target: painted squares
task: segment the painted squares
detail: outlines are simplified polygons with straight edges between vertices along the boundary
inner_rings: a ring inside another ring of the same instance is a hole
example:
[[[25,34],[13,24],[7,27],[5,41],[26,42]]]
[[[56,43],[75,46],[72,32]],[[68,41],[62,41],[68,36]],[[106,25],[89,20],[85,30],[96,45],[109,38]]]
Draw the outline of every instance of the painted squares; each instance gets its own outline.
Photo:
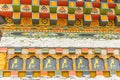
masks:
[[[68,8],[64,6],[58,6],[57,11],[57,13],[64,13],[62,14],[67,13],[68,13]]]
[[[101,3],[100,13],[102,14],[106,14],[109,10],[108,3]]]
[[[76,0],[79,2],[80,1],[84,1],[82,0]]]
[[[120,16],[116,16],[116,25],[119,26],[120,26]]]
[[[39,19],[39,13],[32,13],[32,19]]]
[[[62,53],[62,50],[64,49],[60,48],[56,48],[56,53]]]
[[[59,18],[57,21],[57,25],[62,26],[66,26],[67,24],[67,19],[65,19]]]
[[[49,7],[50,6],[42,5],[40,7],[40,13],[49,13],[50,12]]]
[[[120,4],[117,4],[117,6],[120,10]]]
[[[21,5],[21,12],[32,12],[32,8],[31,5]]]
[[[71,1],[69,1],[69,7],[76,7],[76,6],[75,2]]]
[[[99,8],[92,8],[92,10],[91,14],[100,14],[100,12]]]
[[[75,20],[75,15],[73,14],[69,14],[68,16],[68,20]]]
[[[76,7],[75,14],[83,14],[83,7]]]
[[[100,4],[102,5],[102,8],[107,9],[108,9],[108,5],[109,4],[105,3]]]
[[[31,25],[32,23],[32,18],[26,17],[22,17],[21,20],[21,24],[22,24],[25,25],[23,24]]]
[[[8,50],[8,54],[14,54],[14,48],[9,48]]]
[[[50,15],[50,24],[52,25],[56,25],[57,23],[57,14],[55,13],[51,14]]]
[[[57,2],[55,1],[50,1],[50,6],[52,6],[56,7],[57,6]]]
[[[12,5],[8,4],[0,4],[0,11],[6,11],[4,12],[13,11]]]
[[[107,15],[101,15],[101,21],[108,21],[108,19]]]
[[[102,55],[106,55],[107,54],[107,50],[106,49],[102,49],[101,52]]]
[[[22,54],[28,54],[28,49],[23,48],[22,50]]]
[[[32,0],[32,5],[39,5],[39,0]]]
[[[107,25],[108,21],[108,16],[106,15],[101,15],[100,20],[100,25],[103,26]]]
[[[88,53],[88,48],[82,48],[82,53]]]
[[[111,15],[115,15],[115,13],[114,9],[109,9],[108,13],[106,14]]]
[[[119,23],[120,21],[120,16],[117,16],[117,19]]]
[[[115,11],[115,12],[118,16],[120,13],[120,4],[118,4],[120,3],[116,4]]]
[[[16,5],[20,4],[20,0],[13,0],[13,4]]]
[[[48,18],[40,18],[40,23],[39,21],[40,25],[49,25],[50,23],[50,19]],[[43,48],[43,50],[44,50],[44,49]]]
[[[57,14],[55,13],[51,14],[50,15],[50,19],[53,20],[57,20]]]
[[[68,25],[72,25],[73,26],[75,22],[75,15],[73,14],[68,14]]]
[[[84,13],[86,14],[90,14],[92,10],[92,6],[93,7],[91,2],[85,2],[84,9]]]
[[[92,3],[90,2],[85,2],[85,6],[88,8],[92,8]]]
[[[50,1],[50,13],[56,13],[57,11],[57,1]]]
[[[91,21],[92,19],[91,20],[91,15],[84,15],[84,20],[87,21]]]
[[[20,13],[18,12],[14,12],[13,14],[13,18],[16,19],[20,19]]]

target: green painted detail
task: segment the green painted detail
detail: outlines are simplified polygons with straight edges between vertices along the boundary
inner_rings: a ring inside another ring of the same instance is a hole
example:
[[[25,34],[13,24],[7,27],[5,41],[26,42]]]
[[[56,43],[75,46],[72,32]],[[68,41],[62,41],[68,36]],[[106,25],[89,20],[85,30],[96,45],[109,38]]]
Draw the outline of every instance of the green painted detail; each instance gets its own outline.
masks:
[[[101,5],[106,4],[107,6],[107,3],[102,3],[104,4],[101,4],[100,10],[100,14],[105,14],[106,16],[106,14],[109,10],[109,8],[105,8]]]
[[[120,8],[118,7],[118,3],[115,8],[115,12],[117,16],[118,15],[120,14]]]
[[[104,9],[100,8],[100,14],[105,14],[110,10],[108,9]]]
[[[74,8],[68,8],[68,13],[73,14],[74,14],[76,9]]]
[[[50,13],[56,13],[57,11],[57,7],[50,7]]]
[[[101,49],[97,48],[93,51],[96,53],[101,53]]]
[[[33,4],[32,8],[32,12],[39,12],[39,6],[34,6]]]
[[[60,71],[55,71],[55,75],[61,75],[63,73]]]
[[[43,48],[42,51],[43,55],[45,53],[49,53],[49,48]]]
[[[16,12],[20,12],[20,5],[13,5],[13,11]]]
[[[87,1],[84,6],[83,9],[84,14],[90,14],[92,11],[92,7],[93,6],[89,7],[86,5]],[[90,3],[91,5],[93,4],[91,3]]]
[[[86,14],[90,14],[92,12],[92,8],[85,8],[85,6],[83,12]]]

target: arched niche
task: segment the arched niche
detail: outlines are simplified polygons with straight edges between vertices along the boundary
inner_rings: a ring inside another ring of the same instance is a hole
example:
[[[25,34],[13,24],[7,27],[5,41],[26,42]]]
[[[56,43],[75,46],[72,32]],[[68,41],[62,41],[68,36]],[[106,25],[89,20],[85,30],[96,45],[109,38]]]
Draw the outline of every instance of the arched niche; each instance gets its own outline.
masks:
[[[97,57],[92,58],[91,62],[92,64],[92,70],[104,70],[104,60],[96,56]]]
[[[120,70],[120,64],[119,60],[114,57],[111,57],[107,59],[108,69],[109,70]]]
[[[47,57],[43,60],[43,69],[46,70],[56,70],[56,59],[52,58],[54,57],[49,56]]]
[[[37,57],[33,56],[29,58],[26,60],[26,70],[40,70],[40,61]]]
[[[9,70],[22,70],[23,68],[23,59],[17,56],[13,57],[13,58],[9,60]]]
[[[62,57],[59,62],[60,64],[60,70],[73,70],[73,63],[72,59],[71,59],[67,57]]]
[[[82,56],[81,56],[77,58],[76,59],[76,70],[89,70],[89,64],[88,59],[87,59]]]

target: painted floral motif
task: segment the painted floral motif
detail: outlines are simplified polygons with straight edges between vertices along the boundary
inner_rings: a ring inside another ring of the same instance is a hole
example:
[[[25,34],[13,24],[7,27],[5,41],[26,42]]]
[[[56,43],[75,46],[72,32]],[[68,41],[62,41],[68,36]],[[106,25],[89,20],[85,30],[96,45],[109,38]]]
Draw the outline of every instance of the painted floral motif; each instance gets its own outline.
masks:
[[[113,9],[109,9],[108,13],[106,14],[110,15],[114,15],[115,14]]]
[[[48,10],[46,6],[42,6],[41,8],[41,12],[44,13],[48,12]]]
[[[63,7],[62,6],[59,10],[59,12],[64,13],[66,12],[65,8]]]
[[[21,19],[22,22],[20,23],[25,24],[30,24],[28,25],[32,24],[32,19],[28,17],[25,17]]]
[[[96,9],[98,8],[93,8],[92,11],[92,13],[96,14],[100,12]]]
[[[9,7],[5,4],[4,4],[1,9],[1,10],[5,11],[9,10]]]
[[[83,20],[82,19],[78,19],[75,21],[75,25],[78,26],[83,26]]]
[[[112,20],[108,21],[107,26],[114,26],[114,22],[115,21]]]
[[[75,13],[79,14],[83,13],[83,9],[81,7],[77,7]]]
[[[6,17],[5,19],[7,23],[8,24],[12,24],[13,22],[11,18],[10,17]]]
[[[97,20],[92,20],[91,24],[89,25],[93,27],[99,26],[99,21]]]
[[[25,11],[30,11],[30,7],[27,5],[25,5],[22,9]]]
[[[47,24],[48,23],[48,19],[45,18],[40,21],[44,24]]]

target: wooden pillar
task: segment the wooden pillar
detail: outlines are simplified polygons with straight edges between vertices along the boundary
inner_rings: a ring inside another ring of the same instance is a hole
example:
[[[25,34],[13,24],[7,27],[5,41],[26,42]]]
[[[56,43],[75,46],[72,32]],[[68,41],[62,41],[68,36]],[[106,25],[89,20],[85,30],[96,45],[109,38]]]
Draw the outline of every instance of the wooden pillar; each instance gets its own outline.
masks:
[[[90,57],[88,60],[89,62],[89,69],[91,72],[92,68],[92,65]]]
[[[59,59],[57,59],[56,62],[56,70],[59,70],[60,68]]]
[[[73,61],[73,70],[76,71],[76,63],[74,58]]]
[[[88,54],[86,57],[88,58],[89,66],[89,70],[91,71],[92,70],[92,66],[91,59],[95,56],[92,54]]]
[[[60,70],[60,62],[59,64],[60,60],[60,57],[61,59],[62,55],[57,54],[55,55],[56,59],[56,70]]]
[[[9,60],[7,60],[6,66],[6,70],[9,70]]]
[[[22,58],[23,56],[23,70],[26,70],[26,65],[27,55],[25,54],[23,54]]]
[[[108,71],[107,59],[104,59],[104,63],[105,67],[104,65],[106,71],[107,69]]]
[[[43,59],[41,59],[40,62],[40,69],[42,72],[43,68]]]
[[[8,53],[8,56],[6,58],[7,62],[6,60],[6,65],[5,69],[8,70],[9,70],[9,65],[10,55]]]
[[[107,59],[107,54],[102,54],[101,57],[103,58],[104,62],[104,66],[105,70],[108,70]]]
[[[78,56],[74,55],[71,55],[71,56],[73,63],[73,70],[76,71],[76,57]]]
[[[26,59],[27,58],[23,59],[23,70],[26,70]]]
[[[39,56],[40,62],[40,71],[44,70],[43,69],[43,61],[44,57],[41,53]]]

